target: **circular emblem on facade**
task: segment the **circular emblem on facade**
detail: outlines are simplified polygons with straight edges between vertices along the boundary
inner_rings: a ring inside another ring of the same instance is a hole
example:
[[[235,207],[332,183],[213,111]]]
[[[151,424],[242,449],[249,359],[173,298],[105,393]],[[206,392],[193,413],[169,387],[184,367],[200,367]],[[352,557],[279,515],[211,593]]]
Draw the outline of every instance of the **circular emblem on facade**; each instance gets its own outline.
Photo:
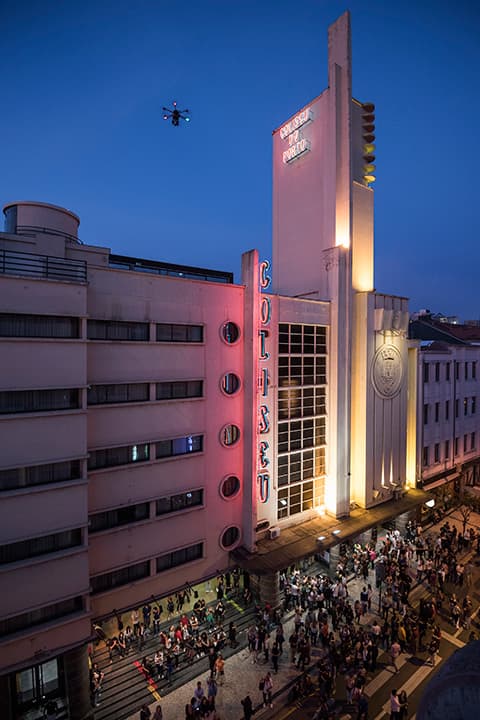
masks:
[[[384,345],[376,351],[372,366],[372,377],[374,388],[377,394],[384,398],[391,398],[397,395],[401,388],[403,379],[403,367],[401,354],[395,346],[391,345]]]

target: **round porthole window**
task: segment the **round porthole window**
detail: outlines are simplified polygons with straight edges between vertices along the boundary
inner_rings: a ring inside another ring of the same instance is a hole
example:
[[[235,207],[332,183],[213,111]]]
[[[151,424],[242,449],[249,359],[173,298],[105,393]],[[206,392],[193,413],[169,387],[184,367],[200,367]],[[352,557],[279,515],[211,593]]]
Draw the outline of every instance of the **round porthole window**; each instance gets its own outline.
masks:
[[[240,481],[237,476],[231,475],[224,478],[221,484],[220,489],[220,493],[224,499],[230,499],[236,496],[240,489]]]
[[[240,334],[240,330],[238,326],[234,323],[229,321],[224,324],[222,328],[221,335],[222,333],[222,339],[228,344],[234,344],[239,338]]]
[[[223,532],[220,540],[221,546],[225,549],[230,549],[238,543],[240,539],[240,529],[236,526],[230,526]]]
[[[227,373],[223,376],[221,385],[223,392],[229,395],[233,395],[239,390],[240,386],[240,378],[236,374],[232,373]]]
[[[220,437],[221,443],[225,446],[229,447],[235,445],[238,441],[240,437],[240,430],[237,425],[229,424],[224,427],[221,432]]]

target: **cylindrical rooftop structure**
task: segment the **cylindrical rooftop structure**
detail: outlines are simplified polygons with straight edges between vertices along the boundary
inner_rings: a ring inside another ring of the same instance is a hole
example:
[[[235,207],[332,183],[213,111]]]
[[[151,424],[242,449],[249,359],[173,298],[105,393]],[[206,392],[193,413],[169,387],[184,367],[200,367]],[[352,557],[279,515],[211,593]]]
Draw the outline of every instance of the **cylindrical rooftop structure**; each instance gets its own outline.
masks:
[[[18,201],[6,204],[3,208],[5,219],[5,232],[21,235],[34,235],[41,233],[63,236],[78,242],[78,227],[81,219],[71,211],[61,207],[47,203],[31,201]]]

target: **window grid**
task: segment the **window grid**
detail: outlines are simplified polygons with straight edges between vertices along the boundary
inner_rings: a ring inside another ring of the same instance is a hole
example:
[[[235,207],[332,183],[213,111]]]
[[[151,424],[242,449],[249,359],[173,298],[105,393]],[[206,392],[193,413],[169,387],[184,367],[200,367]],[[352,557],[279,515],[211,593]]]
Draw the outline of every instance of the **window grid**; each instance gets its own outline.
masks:
[[[81,528],[29,539],[0,546],[0,565],[16,562],[76,547],[82,546],[82,533]]]
[[[87,395],[87,404],[90,405],[143,402],[149,401],[149,383],[124,383],[122,384],[102,384],[90,386]]]
[[[192,490],[170,496],[160,498],[156,500],[156,515],[160,516],[185,510],[194,507],[203,506],[203,489],[199,489],[197,490]]]
[[[93,319],[87,321],[87,338],[91,340],[130,341],[138,341],[149,342],[149,322],[137,322],[104,320],[97,320]]]
[[[34,486],[81,479],[82,473],[82,465],[80,460],[72,460],[63,462],[27,467],[16,468],[0,471],[0,491],[16,490]]]
[[[278,459],[278,518],[282,519],[312,509],[324,501],[325,448],[326,438],[327,330],[324,326],[279,324],[278,395],[278,437],[277,441]]]
[[[90,451],[88,462],[88,469],[93,470],[148,461],[150,458],[150,447],[147,442],[142,444],[102,449]]]
[[[150,561],[148,560],[124,568],[93,577],[91,579],[91,591],[93,595],[113,589],[136,581],[150,576]]]
[[[66,600],[6,619],[0,621],[0,637],[4,637],[10,634],[17,632],[64,617],[71,614],[83,611],[84,607],[83,598],[80,596]]]
[[[156,323],[156,341],[161,342],[199,343],[203,343],[203,325],[197,325],[173,324],[167,323]]]
[[[80,409],[80,394],[78,389],[53,389],[47,390],[7,391],[0,392],[0,414],[12,414],[57,411],[76,409]]]
[[[75,317],[0,313],[0,337],[18,337],[39,338],[78,339],[80,336],[80,325],[79,318]]]
[[[199,397],[203,397],[203,380],[191,380],[189,381],[182,381],[160,382],[156,383],[156,400],[182,399]]]
[[[142,521],[149,518],[149,502],[131,505],[93,514],[89,516],[89,533],[93,533]]]
[[[203,557],[203,543],[201,542],[188,547],[167,553],[156,558],[156,572],[159,573],[201,558]]]

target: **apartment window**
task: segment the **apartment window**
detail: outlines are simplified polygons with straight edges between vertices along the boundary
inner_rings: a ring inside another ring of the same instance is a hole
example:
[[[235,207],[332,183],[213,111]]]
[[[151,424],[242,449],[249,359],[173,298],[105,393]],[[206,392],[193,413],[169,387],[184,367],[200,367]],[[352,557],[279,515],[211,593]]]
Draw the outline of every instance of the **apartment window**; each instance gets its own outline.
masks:
[[[426,445],[423,449],[423,465],[424,467],[428,467],[429,463],[429,447],[427,446]]]
[[[203,451],[203,435],[198,435],[194,436],[190,435],[190,436],[160,441],[156,443],[156,459],[184,455]]]
[[[30,413],[76,409],[80,408],[80,394],[78,389],[55,389],[53,390],[4,391],[0,393],[0,414]]]
[[[470,450],[475,450],[476,444],[476,433],[474,432],[472,432],[470,436]]]
[[[476,414],[476,396],[473,396],[471,399],[471,415]]]
[[[81,464],[81,460],[74,460],[57,463],[54,463],[29,467],[16,468],[0,471],[0,491],[15,490],[40,485],[80,479],[82,474]]]
[[[156,399],[159,400],[182,399],[188,398],[203,397],[203,380],[192,380],[190,381],[182,381],[162,382],[156,383]]]
[[[156,342],[199,343],[203,342],[203,326],[199,325],[167,324],[156,323]]]
[[[424,425],[428,424],[429,416],[429,406],[428,404],[424,404],[423,409],[423,421]]]
[[[63,618],[71,614],[81,612],[84,608],[83,599],[80,595],[79,596],[66,600],[6,619],[0,621],[0,637],[4,637],[10,634],[14,633],[45,623],[53,621],[57,619]]]
[[[81,528],[67,531],[21,541],[0,546],[0,564],[5,564],[22,561],[28,559],[80,546],[82,545],[82,535]]]
[[[467,380],[468,380],[468,361],[465,361],[464,366],[464,379]]]
[[[50,338],[80,338],[80,327],[79,318],[63,316],[33,315],[14,314],[0,313],[0,337],[7,337]]]
[[[441,363],[437,362],[435,364],[435,381],[438,382],[440,381],[440,364]]]
[[[156,504],[156,515],[158,516],[181,511],[193,507],[203,506],[203,489],[193,490],[170,496],[157,499]]]
[[[203,558],[203,543],[201,542],[188,547],[165,554],[156,558],[156,571],[159,573],[190,562],[199,559]]]
[[[444,444],[444,454],[445,460],[449,459],[450,455],[449,440],[446,440]]]
[[[449,362],[447,362],[445,368],[446,366],[446,381],[450,381],[450,371],[451,363]]]
[[[445,405],[445,420],[449,420],[449,411],[450,401],[448,400],[446,400]]]
[[[459,455],[459,437],[456,437],[454,443],[454,453],[455,457]]]
[[[463,449],[464,453],[466,453],[468,449],[468,436],[469,435],[465,434],[463,440]]]
[[[465,417],[468,413],[468,398],[464,398],[463,402],[464,410],[464,415]]]
[[[459,400],[457,397],[455,400],[455,417],[458,418],[459,416]]]
[[[122,507],[107,511],[93,514],[89,516],[89,532],[92,533],[138,522],[145,520],[149,518],[149,502]]]
[[[459,380],[460,372],[460,363],[459,361],[455,361],[455,379],[458,380]]]
[[[128,584],[150,576],[150,561],[145,561],[124,568],[93,577],[90,579],[92,594],[97,594],[103,592]]]
[[[439,443],[435,443],[434,448],[434,462],[437,463],[440,461],[440,445]]]
[[[88,469],[93,470],[148,461],[150,458],[150,450],[148,442],[142,444],[125,446],[112,448],[108,448],[90,451],[88,462]]]
[[[89,387],[87,397],[87,401],[88,405],[110,404],[124,403],[144,402],[149,400],[149,383],[136,383],[132,384],[108,384],[94,385]]]
[[[441,403],[437,402],[435,404],[435,422],[439,422],[440,404]]]
[[[113,321],[111,320],[88,320],[87,325],[87,336],[89,340],[131,341],[149,341],[149,323],[143,322]]]
[[[472,379],[476,379],[476,369],[477,363],[476,361],[472,361]]]
[[[423,381],[424,383],[428,383],[429,381],[429,363],[425,362],[424,361],[423,368]]]

